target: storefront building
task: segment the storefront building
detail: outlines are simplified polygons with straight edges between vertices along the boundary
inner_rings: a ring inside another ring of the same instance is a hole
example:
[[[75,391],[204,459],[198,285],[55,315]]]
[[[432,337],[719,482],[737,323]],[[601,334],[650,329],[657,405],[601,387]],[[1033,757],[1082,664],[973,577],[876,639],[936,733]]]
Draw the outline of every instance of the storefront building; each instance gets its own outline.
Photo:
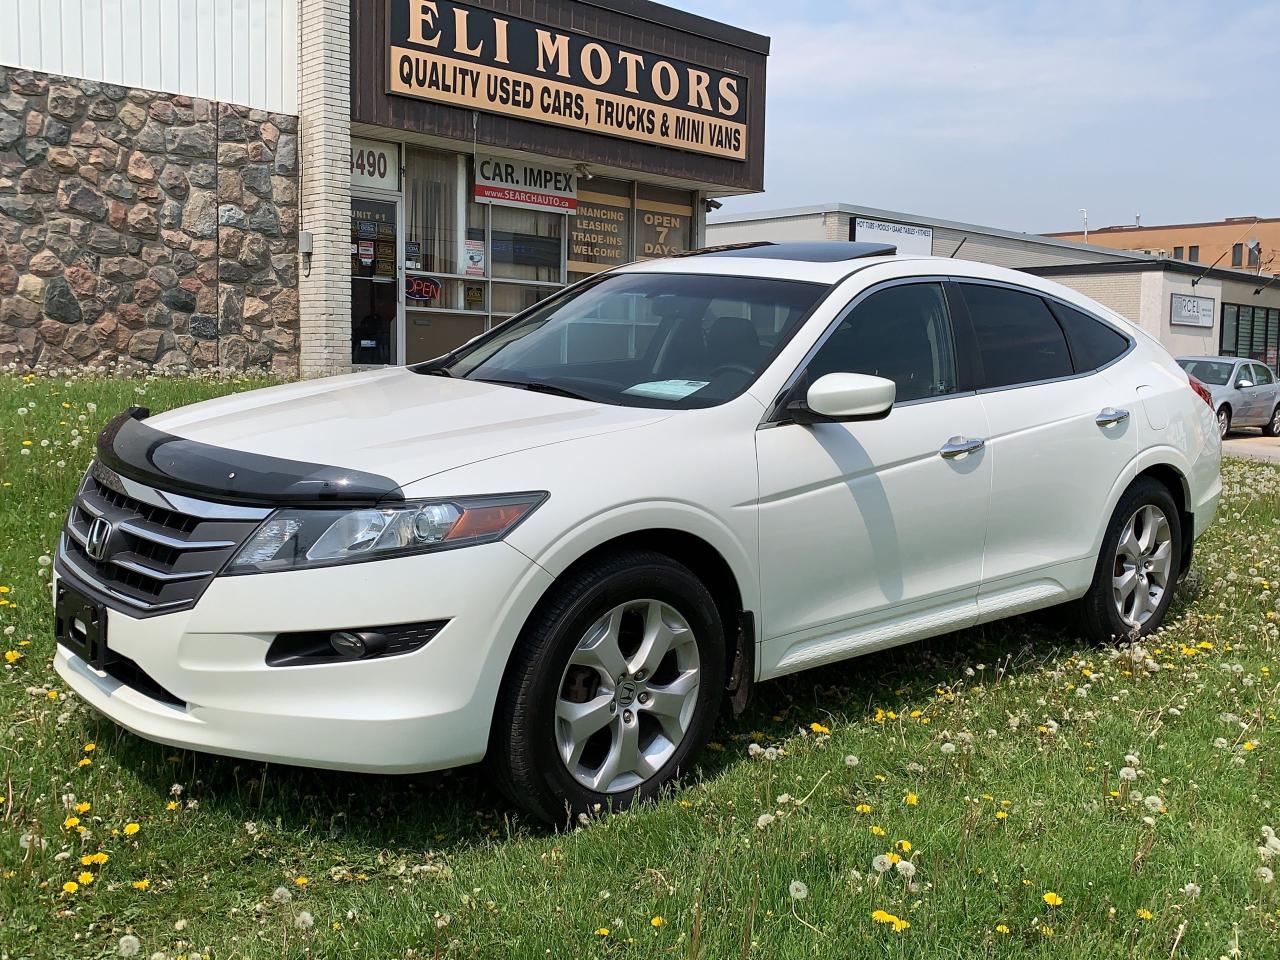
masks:
[[[177,9],[144,2],[142,24],[68,22],[22,8],[19,39],[0,43],[0,231],[8,257],[0,272],[0,361],[53,365],[129,361],[168,367],[218,366],[312,375],[421,360],[442,354],[579,279],[624,263],[678,253],[703,242],[708,199],[762,190],[767,38],[644,0],[248,0],[236,5],[198,1]],[[69,135],[58,109],[75,113]],[[80,278],[66,291],[62,273]],[[95,239],[102,252],[78,245]]]
[[[678,253],[700,242],[707,198],[762,188],[764,60],[768,41],[735,29],[635,1],[472,4],[394,0],[353,6],[351,25],[351,278],[352,364],[415,362],[441,354],[583,277],[627,262]]]

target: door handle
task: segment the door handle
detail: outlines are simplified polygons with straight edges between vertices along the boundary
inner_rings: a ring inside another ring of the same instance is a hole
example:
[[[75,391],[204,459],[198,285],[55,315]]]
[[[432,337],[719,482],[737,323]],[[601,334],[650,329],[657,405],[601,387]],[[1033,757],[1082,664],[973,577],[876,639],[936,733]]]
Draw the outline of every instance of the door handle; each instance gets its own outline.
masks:
[[[1104,427],[1127,421],[1130,415],[1128,410],[1110,407],[1106,407],[1097,414],[1095,421],[1098,425]]]
[[[985,445],[985,439],[979,438],[966,438],[962,436],[953,436],[939,450],[940,456],[946,459],[954,459],[981,450]]]

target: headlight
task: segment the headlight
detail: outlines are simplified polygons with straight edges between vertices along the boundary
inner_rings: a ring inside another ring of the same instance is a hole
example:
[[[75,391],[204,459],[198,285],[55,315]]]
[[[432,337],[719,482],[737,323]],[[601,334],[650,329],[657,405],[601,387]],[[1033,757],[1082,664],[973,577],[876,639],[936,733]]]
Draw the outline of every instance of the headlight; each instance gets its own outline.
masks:
[[[281,509],[270,516],[246,542],[225,570],[227,574],[255,573],[343,564],[500,541],[548,497],[544,492],[495,496],[409,501],[384,507],[349,509]]]

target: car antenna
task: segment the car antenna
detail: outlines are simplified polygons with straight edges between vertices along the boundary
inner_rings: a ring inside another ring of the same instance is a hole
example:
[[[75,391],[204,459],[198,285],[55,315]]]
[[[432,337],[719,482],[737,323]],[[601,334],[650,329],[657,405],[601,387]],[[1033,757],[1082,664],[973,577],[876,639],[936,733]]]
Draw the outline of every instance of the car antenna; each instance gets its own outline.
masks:
[[[1234,243],[1223,248],[1222,254],[1208,267],[1198,276],[1194,278],[1191,282],[1193,289],[1202,280],[1224,259],[1229,251],[1233,249]],[[1259,221],[1259,217],[1255,216],[1240,238],[1242,240]]]
[[[967,241],[969,236],[965,235],[958,244],[949,255],[949,258],[954,258]]]

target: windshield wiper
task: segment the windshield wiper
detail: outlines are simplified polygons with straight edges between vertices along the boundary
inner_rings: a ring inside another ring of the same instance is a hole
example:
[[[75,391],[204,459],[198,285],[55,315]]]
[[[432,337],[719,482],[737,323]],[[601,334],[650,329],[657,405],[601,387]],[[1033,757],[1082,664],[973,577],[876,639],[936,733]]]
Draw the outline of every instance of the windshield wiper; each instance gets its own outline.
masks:
[[[595,398],[549,383],[537,381],[496,378],[470,378],[482,382],[519,388],[525,390],[591,402],[600,402]]]

